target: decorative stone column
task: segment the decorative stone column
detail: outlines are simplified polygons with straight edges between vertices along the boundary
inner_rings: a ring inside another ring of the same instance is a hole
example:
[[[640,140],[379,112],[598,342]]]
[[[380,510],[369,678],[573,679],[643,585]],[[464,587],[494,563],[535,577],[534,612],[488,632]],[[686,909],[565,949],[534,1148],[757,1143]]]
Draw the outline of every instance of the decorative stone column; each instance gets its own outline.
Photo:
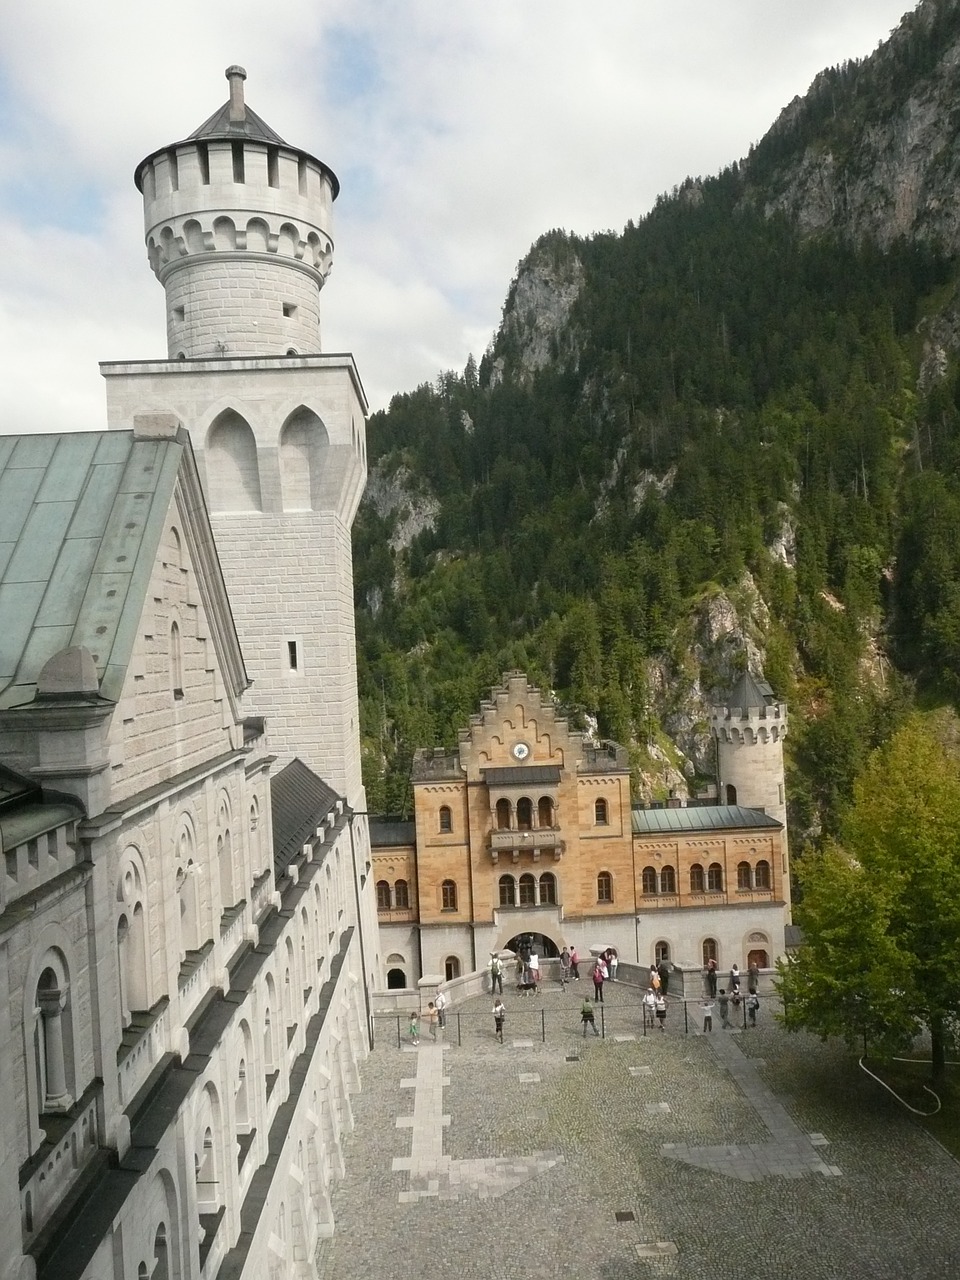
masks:
[[[46,1074],[45,1097],[40,1100],[43,1112],[67,1112],[72,1105],[73,1100],[67,1089],[62,1021],[61,1015],[66,1003],[66,990],[51,989],[38,991],[37,997],[44,1041]]]

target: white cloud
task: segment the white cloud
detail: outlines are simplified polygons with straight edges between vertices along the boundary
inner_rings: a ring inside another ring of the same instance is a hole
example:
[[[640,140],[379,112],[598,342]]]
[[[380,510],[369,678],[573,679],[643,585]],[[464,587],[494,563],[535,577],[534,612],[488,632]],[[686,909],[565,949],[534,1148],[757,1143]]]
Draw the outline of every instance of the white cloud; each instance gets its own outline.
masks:
[[[0,329],[5,371],[0,390],[4,430],[54,430],[103,426],[103,393],[96,360],[164,355],[163,294],[147,269],[132,168],[144,155],[189,133],[226,99],[224,66],[237,61],[248,69],[247,102],[287,140],[319,155],[340,174],[345,187],[336,207],[337,266],[323,297],[325,348],[354,350],[373,405],[483,353],[518,261],[538,234],[558,226],[581,233],[620,227],[689,174],[711,174],[741,156],[824,65],[868,54],[899,20],[905,0],[714,0],[677,0],[669,5],[613,0],[591,9],[569,0],[290,0],[281,8],[236,0],[229,11],[175,0],[160,9],[113,0],[47,0],[6,21],[0,57],[0,162],[7,180],[0,201]]]

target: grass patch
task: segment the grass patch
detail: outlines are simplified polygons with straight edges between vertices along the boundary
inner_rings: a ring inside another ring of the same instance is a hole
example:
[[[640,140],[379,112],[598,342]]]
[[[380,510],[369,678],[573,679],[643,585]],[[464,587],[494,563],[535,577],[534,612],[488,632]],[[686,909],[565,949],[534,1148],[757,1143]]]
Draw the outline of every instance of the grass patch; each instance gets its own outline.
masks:
[[[924,1061],[886,1061],[879,1063],[868,1060],[866,1065],[904,1100],[919,1111],[930,1112],[935,1105],[933,1097],[924,1089],[924,1085],[930,1086],[941,1100],[941,1108],[936,1114],[912,1117],[933,1136],[956,1158],[960,1161],[960,1065],[947,1065],[943,1081],[931,1085],[929,1064]]]

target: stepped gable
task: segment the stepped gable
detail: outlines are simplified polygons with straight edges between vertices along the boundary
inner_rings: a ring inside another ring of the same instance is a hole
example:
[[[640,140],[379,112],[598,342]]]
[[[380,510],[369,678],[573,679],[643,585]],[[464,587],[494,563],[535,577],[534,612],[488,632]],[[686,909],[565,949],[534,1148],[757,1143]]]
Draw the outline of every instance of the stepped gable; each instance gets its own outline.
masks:
[[[504,674],[501,684],[491,689],[491,698],[481,703],[481,711],[470,718],[469,727],[459,733],[459,757],[461,768],[471,782],[483,781],[483,771],[492,767],[516,766],[517,760],[510,751],[519,740],[525,742],[530,748],[529,762],[550,759],[562,768],[575,770],[583,756],[582,733],[570,729],[567,719],[559,715],[554,699],[529,682],[524,672],[512,671]]]
[[[226,678],[231,676],[235,698],[248,684],[205,512],[188,435],[171,416],[159,415],[138,419],[132,431],[9,436],[0,441],[0,605],[5,620],[0,639],[0,710],[13,709],[52,695],[108,704],[120,699],[147,592],[178,481],[183,487],[194,527],[191,538],[210,578],[209,589],[220,598],[204,600]]]

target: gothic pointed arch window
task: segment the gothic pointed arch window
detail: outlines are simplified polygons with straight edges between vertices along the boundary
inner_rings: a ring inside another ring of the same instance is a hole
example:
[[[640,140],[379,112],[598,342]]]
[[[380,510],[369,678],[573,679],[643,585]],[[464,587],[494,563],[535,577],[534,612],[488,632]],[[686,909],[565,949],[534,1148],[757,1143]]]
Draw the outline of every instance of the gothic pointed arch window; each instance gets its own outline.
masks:
[[[261,486],[256,442],[250,426],[242,416],[231,408],[218,415],[207,434],[205,457],[207,484],[212,511],[241,511],[262,510]]]
[[[319,509],[320,504],[320,491],[324,467],[324,456],[329,444],[328,434],[321,420],[313,411],[301,406],[285,422],[280,433],[279,448],[283,509],[287,511]]]

